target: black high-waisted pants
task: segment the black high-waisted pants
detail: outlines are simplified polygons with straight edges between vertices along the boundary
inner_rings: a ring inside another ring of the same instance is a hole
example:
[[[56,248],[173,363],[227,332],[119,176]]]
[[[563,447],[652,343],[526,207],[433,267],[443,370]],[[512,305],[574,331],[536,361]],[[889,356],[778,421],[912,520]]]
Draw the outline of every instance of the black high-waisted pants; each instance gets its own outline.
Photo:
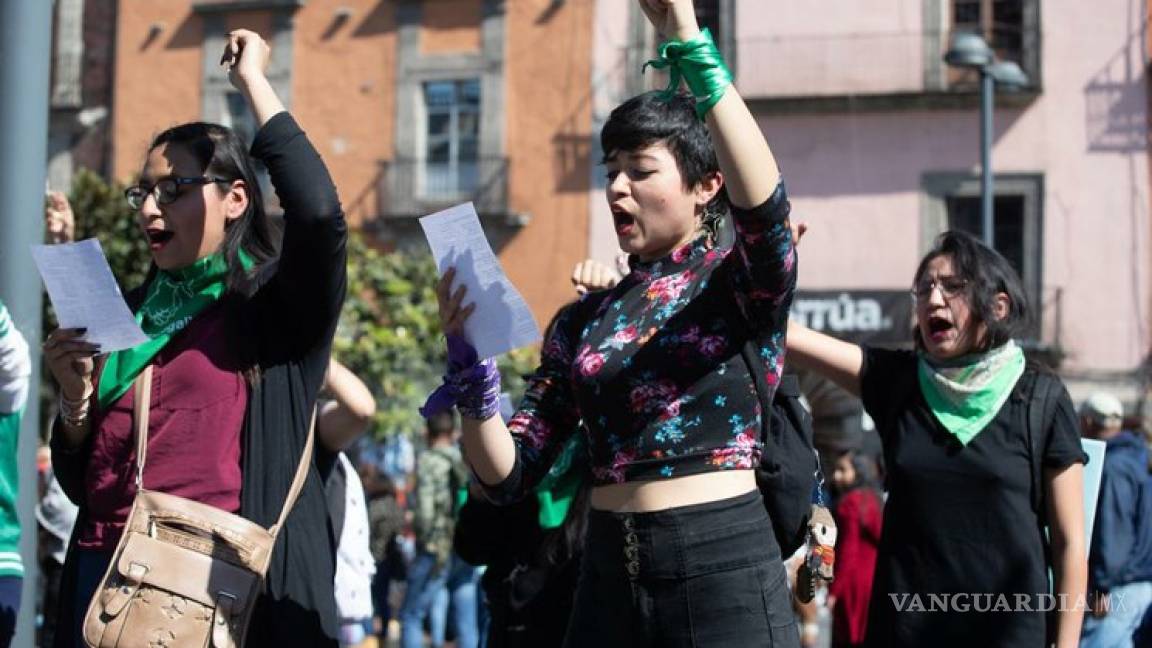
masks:
[[[576,600],[565,644],[565,648],[684,647],[752,647],[799,648],[799,635],[781,557],[758,490],[735,498],[655,512],[629,514],[591,510]]]

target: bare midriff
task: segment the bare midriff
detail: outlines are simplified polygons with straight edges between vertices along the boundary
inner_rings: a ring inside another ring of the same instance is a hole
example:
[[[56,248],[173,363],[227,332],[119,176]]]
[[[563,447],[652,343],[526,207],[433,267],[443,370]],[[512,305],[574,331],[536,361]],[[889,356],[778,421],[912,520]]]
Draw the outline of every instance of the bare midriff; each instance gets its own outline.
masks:
[[[744,469],[705,473],[676,478],[605,485],[593,488],[591,495],[591,507],[598,510],[626,513],[650,512],[716,501],[739,496],[756,489],[755,477],[753,470]]]

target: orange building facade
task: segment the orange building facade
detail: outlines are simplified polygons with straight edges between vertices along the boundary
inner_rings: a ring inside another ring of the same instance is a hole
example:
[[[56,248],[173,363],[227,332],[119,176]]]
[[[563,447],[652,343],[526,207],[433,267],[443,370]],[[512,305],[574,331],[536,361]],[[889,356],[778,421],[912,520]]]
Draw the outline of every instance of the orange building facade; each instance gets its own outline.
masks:
[[[120,0],[118,9],[111,136],[112,176],[127,182],[137,171],[152,135],[171,125],[196,119],[224,123],[251,137],[253,125],[241,98],[218,65],[227,31],[244,26],[260,32],[273,47],[269,78],[319,150],[331,170],[350,221],[385,247],[422,247],[417,217],[471,199],[509,276],[543,322],[573,294],[568,279],[573,264],[587,256],[592,144],[591,80],[593,0],[280,0],[188,1]]]

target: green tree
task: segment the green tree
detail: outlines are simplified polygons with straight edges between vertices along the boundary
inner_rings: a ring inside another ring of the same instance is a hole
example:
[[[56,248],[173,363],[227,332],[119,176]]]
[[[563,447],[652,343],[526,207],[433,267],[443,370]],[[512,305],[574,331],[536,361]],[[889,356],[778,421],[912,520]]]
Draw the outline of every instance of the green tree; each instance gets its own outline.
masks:
[[[123,197],[124,187],[118,183],[108,184],[98,174],[82,168],[74,177],[69,197],[76,220],[76,240],[94,237],[100,240],[105,256],[123,292],[142,284],[150,264],[148,245],[133,212]]]

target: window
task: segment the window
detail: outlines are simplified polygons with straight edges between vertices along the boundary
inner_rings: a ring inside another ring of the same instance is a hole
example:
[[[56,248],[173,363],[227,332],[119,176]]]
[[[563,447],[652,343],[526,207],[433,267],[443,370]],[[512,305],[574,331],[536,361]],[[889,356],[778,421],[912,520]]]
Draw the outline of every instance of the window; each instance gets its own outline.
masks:
[[[993,239],[995,249],[1005,257],[1022,277],[1025,275],[1024,220],[1025,197],[1021,195],[1011,195],[997,194],[993,201]],[[981,200],[979,196],[953,195],[946,198],[946,206],[948,213],[949,229],[964,231],[978,237],[983,237],[983,223],[981,209]]]
[[[256,130],[256,124],[255,117],[248,108],[246,100],[240,92],[230,91],[225,96],[226,105],[225,116],[223,125],[227,126],[235,132],[242,142],[249,146],[253,143]]]
[[[1035,315],[1030,337],[1040,340],[1045,317],[1042,310],[1047,300],[1043,292],[1042,273],[1043,240],[1042,233],[1042,214],[1043,176],[1029,174],[1004,174],[994,178],[993,221],[994,248],[1002,254],[1019,274]],[[927,201],[924,224],[925,250],[937,234],[947,229],[960,230],[981,238],[983,234],[979,178],[968,174],[937,173],[925,175],[924,184]]]
[[[229,91],[224,95],[225,109],[222,114],[221,124],[232,129],[244,145],[250,148],[254,140],[257,130],[257,124],[255,116],[248,107],[247,102],[241,93],[237,91]],[[261,161],[253,159],[252,163],[263,199],[265,210],[270,213],[277,214],[281,211],[276,193],[271,183],[269,172]]]
[[[477,190],[479,178],[480,83],[477,78],[467,80],[433,81],[424,82],[424,100],[427,124],[422,198],[449,198],[468,195]]]
[[[1035,74],[1037,62],[1032,59],[1039,53],[1032,51],[1035,47],[1032,35],[1036,28],[1030,22],[1026,5],[1032,5],[1031,0],[951,0],[951,23],[953,32],[973,32],[981,35],[994,51],[999,60],[1017,62],[1032,79],[1039,79]],[[974,84],[978,79],[975,72],[951,68],[949,80],[954,85]]]

